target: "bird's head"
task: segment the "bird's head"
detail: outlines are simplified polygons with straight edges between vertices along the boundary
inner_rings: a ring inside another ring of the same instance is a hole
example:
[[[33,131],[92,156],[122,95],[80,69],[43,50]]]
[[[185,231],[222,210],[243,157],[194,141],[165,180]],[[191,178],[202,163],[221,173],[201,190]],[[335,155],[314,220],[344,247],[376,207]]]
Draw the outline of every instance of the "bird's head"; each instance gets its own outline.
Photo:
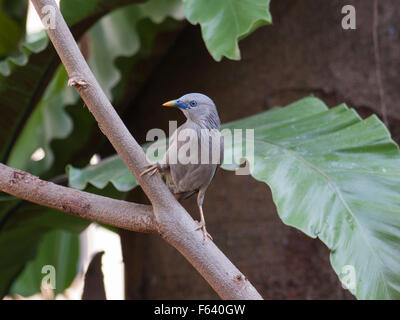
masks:
[[[176,107],[182,111],[185,115],[189,121],[195,122],[202,126],[219,129],[220,125],[220,121],[215,104],[209,97],[203,94],[197,93],[191,93],[183,96],[178,99],[169,101],[163,104],[163,106],[170,107]]]

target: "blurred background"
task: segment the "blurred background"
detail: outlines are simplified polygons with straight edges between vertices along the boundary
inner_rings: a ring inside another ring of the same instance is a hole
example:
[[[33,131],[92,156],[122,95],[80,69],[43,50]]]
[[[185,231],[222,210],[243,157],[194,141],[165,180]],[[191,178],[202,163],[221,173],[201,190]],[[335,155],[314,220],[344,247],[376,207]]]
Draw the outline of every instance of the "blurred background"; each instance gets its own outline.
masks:
[[[375,113],[387,122],[394,139],[399,143],[400,59],[400,6],[397,0],[380,1],[376,12],[373,0],[344,1],[340,0],[272,0],[270,6],[273,24],[259,28],[240,43],[241,60],[216,62],[206,49],[199,27],[184,21],[180,1],[176,1],[162,12],[150,7],[138,9],[138,2],[113,11],[106,7],[83,18],[76,12],[80,1],[61,0],[61,7],[93,71],[124,121],[139,143],[144,143],[147,131],[153,128],[168,130],[168,120],[184,120],[179,111],[161,109],[160,104],[189,92],[204,92],[216,102],[222,123],[249,116],[276,106],[283,106],[311,94],[321,98],[331,107],[345,102],[365,117]],[[6,298],[113,299],[214,299],[218,296],[183,257],[158,236],[135,233],[94,224],[58,213],[0,194],[0,266],[6,271],[0,275],[0,288]],[[0,0],[3,23],[0,39],[1,80],[7,79],[7,84],[0,84],[0,128],[9,135],[1,141],[1,161],[28,171],[46,179],[65,184],[65,168],[68,163],[80,169],[115,153],[74,91],[65,87],[67,77],[51,45],[47,43],[35,12],[23,1]],[[249,176],[237,176],[232,172],[220,170],[209,189],[204,204],[208,229],[218,246],[245,275],[266,299],[354,299],[342,286],[329,263],[329,250],[321,243],[282,223],[277,213],[268,187]],[[123,193],[109,184],[103,188],[87,187],[89,191],[143,203],[149,202],[139,188]],[[48,264],[55,265],[57,272],[57,290],[40,290],[41,267]],[[341,8],[348,4],[354,5],[357,11],[357,30],[343,30]],[[193,198],[183,203],[196,220],[199,212]],[[378,36],[380,57],[378,62],[374,34]],[[378,89],[381,75],[384,95]],[[379,24],[374,24],[374,13],[379,17]],[[14,116],[16,125],[9,123]]]

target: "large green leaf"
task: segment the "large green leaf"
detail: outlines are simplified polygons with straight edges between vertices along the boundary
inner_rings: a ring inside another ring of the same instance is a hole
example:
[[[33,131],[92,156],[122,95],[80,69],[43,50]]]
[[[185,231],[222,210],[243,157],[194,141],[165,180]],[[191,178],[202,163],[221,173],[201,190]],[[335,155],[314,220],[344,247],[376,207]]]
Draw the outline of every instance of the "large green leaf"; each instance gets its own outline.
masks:
[[[165,19],[165,15],[158,15],[152,14],[152,16],[138,21],[136,25],[136,30],[138,34],[140,43],[140,48],[132,57],[120,56],[114,61],[115,66],[118,70],[120,79],[117,85],[112,88],[112,95],[114,104],[118,109],[131,107],[131,102],[140,91],[150,76],[156,69],[159,63],[168,52],[170,47],[174,45],[176,39],[179,35],[179,31],[185,25],[179,19],[182,17],[174,15],[170,11],[169,15],[175,19],[169,18]],[[147,5],[155,3],[154,0]],[[162,18],[162,22],[158,22]]]
[[[58,70],[47,88],[45,93],[40,102],[31,115],[16,142],[11,152],[8,163],[11,167],[23,169],[33,174],[38,175],[50,167],[53,162],[54,156],[50,146],[52,140],[65,138],[72,132],[72,121],[64,109],[66,105],[75,103],[78,99],[76,91],[71,87],[67,87],[68,76],[63,66],[59,66]],[[37,148],[42,148],[45,153],[45,157],[39,161],[32,160],[31,156]]]
[[[65,138],[70,132],[72,128],[71,120],[64,110],[64,105],[77,101],[77,95],[74,89],[65,86],[67,75],[64,68],[60,66],[55,76],[47,88],[43,98],[33,112],[22,131],[13,148],[8,162],[11,166],[23,169],[35,174],[40,174],[50,167],[54,157],[49,143],[56,138]],[[28,296],[40,291],[40,280],[43,276],[40,271],[44,259],[57,261],[66,256],[62,249],[69,246],[73,252],[77,251],[75,242],[79,241],[77,236],[63,231],[53,231],[52,235],[44,235],[53,228],[60,228],[60,222],[64,229],[69,226],[62,223],[65,217],[58,215],[49,217],[45,215],[37,215],[42,219],[52,222],[46,229],[31,227],[32,222],[29,217],[16,215],[17,211],[26,211],[31,207],[37,210],[38,206],[21,202],[19,204],[9,201],[13,206],[2,203],[0,207],[5,214],[0,220],[7,225],[12,225],[17,221],[22,230],[25,222],[25,229],[31,231],[32,240],[27,243],[25,237],[15,241],[14,245],[22,249],[25,254],[18,257],[12,257],[6,252],[0,252],[0,259],[7,260],[14,265],[13,272],[3,277],[7,286],[1,288],[8,288],[15,275],[19,273],[24,263],[35,255],[40,240],[39,254],[24,269],[17,281],[13,283],[14,290],[11,292]],[[63,267],[58,266],[56,294],[62,291],[69,285],[76,273],[75,267],[65,274]],[[39,147],[43,148],[46,154],[45,158],[39,161],[34,161],[29,157]],[[18,229],[11,227],[7,230],[0,230],[0,242],[6,242],[9,234],[18,233]],[[79,257],[76,253],[68,257],[71,264],[76,265]],[[70,219],[70,227],[82,225],[82,221],[78,219]],[[83,225],[85,226],[89,223],[85,221]]]
[[[27,120],[39,101],[59,63],[58,57],[52,46],[48,46],[48,39],[44,32],[30,38],[21,44],[19,52],[12,55],[0,62],[0,108],[2,112],[0,119],[0,162],[6,162],[11,152],[12,147],[19,136]],[[69,0],[62,0],[60,4],[63,13],[68,24],[70,25],[75,37],[80,37],[91,25],[108,12],[122,6],[141,1],[135,0],[87,0],[83,1]]]
[[[104,189],[110,183],[118,190],[122,192],[127,192],[138,186],[137,182],[123,162],[119,155],[113,155],[92,166],[88,166],[82,169],[76,168],[69,164],[66,168],[66,173],[68,178],[68,182],[70,187],[82,190],[86,189],[90,184],[98,189]],[[155,147],[153,151],[148,153],[149,160],[152,162],[156,162],[162,159],[167,142],[167,140],[161,139],[155,143],[149,144],[145,144],[143,147],[146,153],[148,147],[151,146]]]
[[[0,63],[0,107],[2,111],[2,115],[0,118],[0,159],[3,163],[7,160],[13,144],[22,128],[24,123],[34,108],[39,99],[42,84],[44,83],[54,61],[55,56],[51,54],[51,49],[47,47],[48,41],[46,37],[39,37],[39,39],[29,43],[23,44],[21,50],[22,54],[10,57]],[[29,56],[31,56],[29,65],[27,64]]]
[[[363,120],[352,110],[343,105],[329,110],[322,102],[314,98],[307,98],[285,108],[229,124],[227,128],[255,128],[255,153],[254,166],[251,170],[252,177],[269,184],[280,216],[285,223],[301,230],[311,237],[319,237],[331,250],[331,264],[345,285],[354,280],[354,286],[348,289],[360,299],[400,299],[400,154],[398,146],[391,140],[389,132],[376,116]]]
[[[142,45],[138,28],[138,23],[144,19],[149,19],[156,24],[160,24],[169,16],[173,17],[177,19],[182,18],[178,15],[181,4],[181,0],[150,0],[143,4],[136,4],[116,10],[103,18],[88,32],[90,49],[93,53],[89,59],[89,64],[98,81],[109,98],[112,99],[111,91],[117,84],[121,77],[121,72],[114,63],[117,57],[126,56],[132,56],[138,52]],[[153,35],[147,30],[142,31],[148,38]]]
[[[240,53],[238,45],[238,40],[245,37],[259,27],[266,24],[270,24],[272,20],[269,10],[270,0],[226,0],[222,1],[208,0],[183,0],[185,14],[188,20],[193,24],[201,24],[202,35],[206,45],[210,53],[216,61],[220,61],[223,56],[236,60],[240,59]]]
[[[66,105],[74,104],[78,97],[74,89],[66,86],[68,77],[63,67],[59,67],[39,103],[30,116],[14,144],[9,156],[8,164],[13,167],[22,169],[37,175],[41,174],[53,164],[54,156],[49,144],[55,139],[64,139],[72,132],[72,121],[64,109]],[[115,59],[120,56],[132,56],[141,48],[140,37],[136,30],[137,23],[146,18],[159,22],[165,20],[168,15],[172,15],[180,3],[179,0],[167,0],[168,6],[164,4],[156,10],[159,0],[151,0],[144,4],[134,4],[115,11],[101,19],[88,33],[88,39],[90,47],[90,53],[89,63],[97,78],[108,95],[111,99],[111,90],[118,82],[120,78],[120,71],[114,64]],[[42,148],[46,155],[41,161],[33,161],[30,157],[37,148]],[[146,32],[150,37],[154,37],[154,33]],[[69,7],[64,7],[67,12]],[[87,112],[87,117],[92,117]]]
[[[41,270],[44,265],[53,265],[56,269],[56,294],[64,291],[70,284],[76,275],[79,261],[78,235],[92,222],[87,220],[29,203],[23,203],[15,198],[14,203],[8,199],[3,200],[15,206],[6,212],[12,214],[11,218],[0,224],[0,297],[9,294],[19,294],[25,296],[30,296],[40,291],[40,284],[43,277]],[[124,199],[125,194],[110,186],[101,190],[89,187],[88,192],[105,196],[106,195],[115,199]]]
[[[82,190],[86,188],[89,183],[97,188],[102,189],[110,182],[120,191],[128,191],[135,187],[137,183],[133,176],[129,172],[122,160],[119,156],[114,156],[105,160],[94,166],[90,166],[86,169],[81,170],[68,165],[67,169],[67,174],[69,178],[69,184],[73,187]]]
[[[16,21],[9,16],[4,10],[4,0],[0,0],[0,57],[4,56],[16,48],[21,36],[23,33],[23,29],[24,25],[21,25]]]
[[[3,9],[6,15],[12,19],[18,24],[21,31],[26,29],[26,19],[27,15],[28,3],[26,0],[3,0]],[[20,33],[24,34],[24,31]]]
[[[325,243],[331,251],[331,264],[341,280],[346,284],[352,293],[361,299],[400,299],[400,152],[383,123],[375,116],[362,120],[353,109],[349,109],[345,104],[330,109],[321,101],[310,96],[284,108],[276,108],[260,114],[224,125],[223,129],[254,129],[254,158],[248,157],[251,175],[256,179],[266,183],[270,186],[279,215],[283,222],[299,229],[311,237],[318,238]],[[243,159],[241,151],[250,141],[244,133],[242,138],[232,144],[225,143],[225,159],[222,169],[233,170],[238,169],[240,161],[230,163],[230,154],[236,155],[236,159]],[[70,184],[75,187],[83,187],[83,181],[91,183],[97,179],[92,173],[98,169],[97,176],[101,178],[103,184],[112,177],[110,170],[102,170],[102,165],[98,165],[94,171],[87,169],[80,172],[80,176],[71,176]],[[118,171],[121,179],[124,169],[126,176],[131,175],[118,158],[112,158],[107,164],[107,168],[114,166],[114,170]],[[136,186],[132,181],[130,188]],[[86,171],[91,171],[90,178]]]
[[[1,224],[0,235],[0,269],[1,273],[0,282],[0,298],[9,292],[9,289],[17,276],[24,270],[23,275],[24,279],[20,280],[17,291],[21,294],[32,294],[39,291],[39,285],[33,289],[30,283],[26,279],[38,277],[36,270],[31,267],[24,271],[25,264],[29,261],[35,258],[38,251],[38,244],[41,243],[42,248],[46,248],[57,245],[57,243],[51,244],[54,239],[45,236],[51,231],[58,230],[62,230],[69,233],[79,233],[87,227],[90,222],[73,216],[58,212],[55,210],[41,207],[37,205],[30,204],[25,206],[20,205],[12,212],[12,217]],[[40,264],[43,256],[47,257],[51,256],[53,261],[67,252],[62,251],[58,252],[42,252],[40,256],[36,259],[34,265]],[[24,283],[28,286],[24,289],[20,286]],[[59,282],[59,288],[60,290],[63,282]],[[69,240],[64,238],[64,244]],[[76,260],[70,261],[76,264]],[[66,276],[61,274],[61,278]]]
[[[116,9],[133,3],[138,3],[146,1],[144,0],[84,0],[86,1],[78,0],[60,0],[60,8],[64,18],[70,27],[75,28],[75,24],[80,24],[89,18],[97,20],[109,12]]]

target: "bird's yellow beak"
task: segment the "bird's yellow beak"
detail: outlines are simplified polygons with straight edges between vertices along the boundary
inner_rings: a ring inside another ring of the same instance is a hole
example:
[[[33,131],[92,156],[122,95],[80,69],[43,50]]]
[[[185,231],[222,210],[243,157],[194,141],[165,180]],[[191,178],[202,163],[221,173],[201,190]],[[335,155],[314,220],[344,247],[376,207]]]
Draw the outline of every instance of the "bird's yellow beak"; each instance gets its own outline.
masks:
[[[169,101],[163,104],[163,106],[168,107],[173,107],[177,105],[177,104],[176,100],[172,100],[170,101]]]

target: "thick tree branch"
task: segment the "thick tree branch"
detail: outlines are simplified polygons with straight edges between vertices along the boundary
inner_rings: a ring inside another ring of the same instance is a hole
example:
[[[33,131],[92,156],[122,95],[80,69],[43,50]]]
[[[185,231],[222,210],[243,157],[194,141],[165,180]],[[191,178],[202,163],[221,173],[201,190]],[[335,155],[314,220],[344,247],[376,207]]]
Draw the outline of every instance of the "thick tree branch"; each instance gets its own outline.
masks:
[[[70,77],[69,85],[74,86],[97,121],[100,128],[107,137],[143,189],[153,205],[154,218],[161,236],[183,254],[221,297],[227,299],[263,299],[246,278],[215,245],[212,241],[203,242],[202,232],[195,231],[197,225],[187,212],[175,199],[162,180],[159,175],[141,177],[140,174],[148,163],[142,149],[131,135],[102,90],[83,57],[54,0],[31,0],[41,18],[46,18],[48,11],[42,9],[46,6],[52,6],[56,14],[56,28],[46,30]]]
[[[133,231],[148,233],[157,233],[156,224],[154,220],[151,206],[138,204],[109,198],[54,184],[54,183],[41,180],[39,178],[21,170],[11,168],[5,165],[0,163],[0,190],[25,200],[41,205],[49,207],[87,219],[126,229]]]

